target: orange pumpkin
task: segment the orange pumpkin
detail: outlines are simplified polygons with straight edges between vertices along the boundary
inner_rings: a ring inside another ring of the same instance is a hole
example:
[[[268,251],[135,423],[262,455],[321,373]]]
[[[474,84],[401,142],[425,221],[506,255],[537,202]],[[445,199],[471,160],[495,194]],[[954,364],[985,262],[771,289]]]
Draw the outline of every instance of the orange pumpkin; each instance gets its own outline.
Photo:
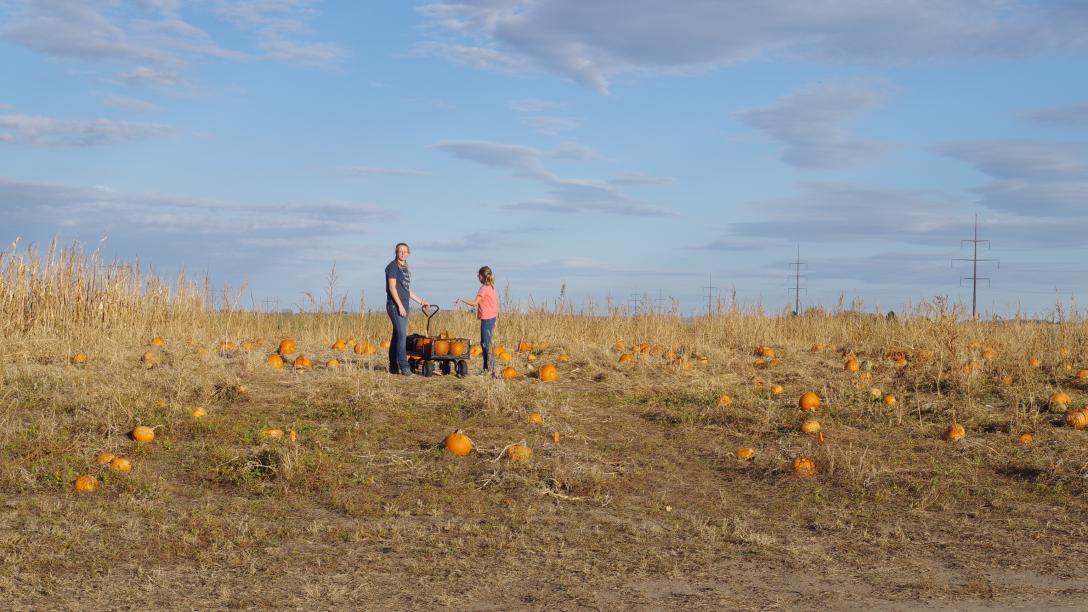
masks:
[[[150,341],[150,346],[160,347],[164,346],[164,339],[160,336],[154,336]]]
[[[341,350],[345,349],[347,345],[347,340],[340,338],[335,341],[331,347],[334,350]]]
[[[272,353],[266,358],[265,363],[275,368],[280,369],[284,367],[284,360],[280,355],[276,353]]]
[[[450,350],[450,354],[455,356],[459,356],[464,354],[466,349],[464,341],[457,340],[451,343]]]
[[[947,427],[942,436],[945,441],[955,442],[961,440],[966,436],[966,429],[960,424],[954,422]]]
[[[570,358],[569,354],[565,353],[561,353],[558,357],[558,361],[563,362],[569,362]]]
[[[78,492],[83,493],[87,493],[96,491],[99,485],[98,479],[92,475],[83,475],[74,480],[74,489]]]
[[[449,339],[439,339],[433,342],[433,355],[441,356],[445,356],[450,353],[451,343]]]
[[[1034,442],[1034,438],[1030,433],[1025,433],[1020,435],[1018,439],[1018,443],[1022,445],[1029,445]]]
[[[543,382],[554,382],[558,380],[559,376],[557,368],[552,364],[546,364],[539,370],[539,380]]]
[[[536,425],[542,424],[542,414],[534,412],[529,415],[528,418],[529,422],[533,424],[538,424]]]
[[[784,393],[784,388],[778,384],[773,384],[769,389],[770,394],[774,396],[778,396]]]
[[[155,438],[155,431],[150,427],[142,425],[134,428],[131,433],[131,436],[135,441],[143,443],[151,443]]]
[[[623,350],[626,348],[626,344],[624,340],[620,339],[614,343],[614,348],[617,350]]]
[[[114,457],[110,462],[110,466],[113,470],[124,473],[130,472],[132,467],[129,459],[122,457]]]
[[[845,369],[850,372],[858,372],[861,368],[860,362],[856,359],[848,359],[845,364]]]
[[[303,355],[299,355],[293,362],[292,366],[296,369],[312,369],[313,365],[311,360]]]
[[[71,364],[76,365],[83,365],[87,363],[88,359],[88,354],[82,351],[80,351],[71,356],[69,360]]]
[[[814,392],[810,391],[803,394],[800,398],[798,402],[799,407],[804,411],[815,411],[821,406],[821,398]]]
[[[1067,426],[1076,429],[1080,430],[1088,428],[1088,408],[1079,408],[1067,412],[1064,419]]]
[[[297,345],[294,339],[288,338],[284,338],[280,343],[278,347],[278,351],[281,356],[287,356],[297,352]]]
[[[511,380],[517,377],[517,370],[509,365],[502,370],[501,375],[504,380]]]
[[[619,359],[619,363],[630,363],[634,361],[633,355],[629,353],[623,353]]]
[[[819,421],[815,419],[807,419],[802,422],[799,428],[801,432],[806,433],[818,433],[821,429],[821,425]]]
[[[1088,369],[1081,369],[1076,373],[1075,378],[1078,380],[1088,380]]]
[[[755,454],[754,448],[747,447],[739,447],[734,453],[736,458],[743,461],[749,461],[753,459]]]
[[[523,340],[518,343],[517,351],[521,353],[525,353],[529,352],[532,348],[531,344],[527,341]]]
[[[390,340],[384,340],[384,339],[380,341],[379,346],[383,349],[389,349],[391,345],[391,344]]]
[[[474,449],[474,445],[470,438],[460,430],[456,430],[447,436],[444,440],[443,444],[446,449],[457,456],[468,456]]]
[[[150,369],[158,365],[159,361],[158,355],[152,352],[148,351],[143,354],[141,358],[141,363],[145,369]]]
[[[1041,367],[1041,363],[1042,363],[1040,359],[1036,357],[1032,357],[1028,359],[1028,365],[1033,368],[1037,368]]]
[[[338,359],[333,358],[327,361],[325,365],[326,369],[339,369],[341,365]]]
[[[482,347],[478,345],[473,345],[470,350],[470,356],[475,357],[482,355],[483,351]]]
[[[526,462],[530,460],[532,456],[532,451],[527,445],[519,443],[507,447],[506,451],[506,455],[509,460],[513,462]]]
[[[107,464],[114,459],[115,455],[110,452],[100,452],[96,457],[96,463],[100,465]]]
[[[1072,403],[1072,399],[1067,393],[1059,391],[1052,394],[1049,399],[1051,404],[1057,406],[1066,407]]]
[[[883,397],[883,403],[887,406],[893,406],[897,404],[897,400],[894,395],[888,394]]]
[[[811,478],[815,476],[817,471],[817,467],[815,459],[807,457],[797,456],[791,464],[791,468],[796,475],[803,478]]]
[[[727,407],[732,405],[733,401],[731,397],[727,394],[722,393],[719,397],[717,403],[718,407]]]

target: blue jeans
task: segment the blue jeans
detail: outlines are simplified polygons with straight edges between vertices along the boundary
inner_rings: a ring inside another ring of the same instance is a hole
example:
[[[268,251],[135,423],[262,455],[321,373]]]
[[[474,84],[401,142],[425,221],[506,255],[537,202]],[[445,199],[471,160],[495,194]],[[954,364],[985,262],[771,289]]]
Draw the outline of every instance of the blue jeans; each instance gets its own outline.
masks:
[[[391,320],[393,327],[389,350],[389,372],[394,373],[409,373],[406,349],[406,343],[408,316],[401,317],[395,304],[387,303],[387,313]]]
[[[491,370],[493,366],[493,357],[492,353],[493,335],[497,318],[480,320],[480,325],[481,347],[483,351],[483,366],[484,370]]]

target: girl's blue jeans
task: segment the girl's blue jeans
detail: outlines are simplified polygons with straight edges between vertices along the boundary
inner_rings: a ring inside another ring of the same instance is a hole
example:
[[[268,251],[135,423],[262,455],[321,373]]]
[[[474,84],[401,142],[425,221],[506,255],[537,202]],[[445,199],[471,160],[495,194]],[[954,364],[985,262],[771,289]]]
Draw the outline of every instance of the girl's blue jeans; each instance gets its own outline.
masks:
[[[409,368],[406,351],[406,342],[408,317],[400,317],[396,304],[387,304],[387,313],[392,323],[393,327],[389,350],[389,372],[394,373],[409,373]]]
[[[497,318],[480,320],[480,328],[481,346],[483,353],[483,369],[490,371],[493,366],[493,357],[492,353],[493,335],[496,324]]]

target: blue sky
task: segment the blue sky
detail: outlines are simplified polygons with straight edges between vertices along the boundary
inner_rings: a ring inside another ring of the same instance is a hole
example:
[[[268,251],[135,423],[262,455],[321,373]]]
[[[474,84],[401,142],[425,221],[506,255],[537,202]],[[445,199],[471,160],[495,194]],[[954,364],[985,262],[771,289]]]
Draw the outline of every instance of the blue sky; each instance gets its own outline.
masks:
[[[210,272],[214,284],[247,285],[244,303],[305,304],[304,291],[320,292],[333,262],[349,304],[382,305],[382,270],[398,240],[412,244],[413,289],[441,306],[475,290],[475,268],[486,263],[522,303],[555,300],[563,283],[574,304],[627,304],[632,293],[676,298],[684,312],[704,308],[707,279],[742,302],[778,309],[792,302],[789,264],[799,246],[807,275],[803,303],[833,305],[841,295],[892,310],[940,295],[970,300],[948,259],[969,255],[959,247],[977,213],[1001,269],[983,268],[993,287],[980,290],[981,309],[1044,311],[1088,284],[1088,63],[1088,4],[1076,1],[978,0],[782,0],[769,2],[613,0],[504,0],[325,2],[306,0],[0,0],[0,240],[104,242],[107,255],[150,263],[163,274]]]

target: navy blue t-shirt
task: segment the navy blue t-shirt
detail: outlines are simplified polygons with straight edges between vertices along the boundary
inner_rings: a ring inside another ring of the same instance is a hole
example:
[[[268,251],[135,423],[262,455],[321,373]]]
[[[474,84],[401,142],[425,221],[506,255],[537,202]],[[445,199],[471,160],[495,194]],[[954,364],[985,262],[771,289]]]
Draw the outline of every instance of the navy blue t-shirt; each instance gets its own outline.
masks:
[[[387,305],[395,307],[396,303],[393,299],[388,286],[388,279],[396,279],[396,289],[401,302],[407,311],[410,306],[409,292],[410,276],[410,271],[407,266],[403,267],[398,266],[397,261],[393,260],[385,269]]]

